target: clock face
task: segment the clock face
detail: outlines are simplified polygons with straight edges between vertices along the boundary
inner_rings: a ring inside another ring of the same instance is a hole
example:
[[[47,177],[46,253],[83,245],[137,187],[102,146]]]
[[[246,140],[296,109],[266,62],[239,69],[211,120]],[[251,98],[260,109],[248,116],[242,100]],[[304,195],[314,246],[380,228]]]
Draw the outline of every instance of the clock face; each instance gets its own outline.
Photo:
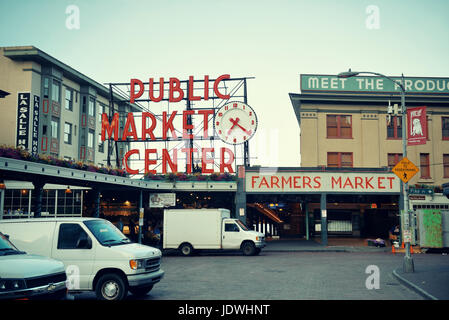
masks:
[[[243,143],[251,138],[254,134],[257,128],[257,118],[253,109],[248,105],[242,102],[229,102],[223,106],[216,112],[214,124],[215,131],[223,142],[234,145]]]

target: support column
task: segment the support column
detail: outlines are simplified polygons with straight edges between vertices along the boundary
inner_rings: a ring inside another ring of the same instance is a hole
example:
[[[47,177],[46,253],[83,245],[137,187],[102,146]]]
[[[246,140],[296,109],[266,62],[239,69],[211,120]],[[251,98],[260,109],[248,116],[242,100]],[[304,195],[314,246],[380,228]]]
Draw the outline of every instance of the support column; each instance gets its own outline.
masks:
[[[306,240],[309,240],[309,216],[307,202],[303,202],[301,208],[303,211],[305,215],[306,235]]]
[[[37,218],[41,217],[42,209],[42,204],[43,188],[45,184],[45,182],[41,181],[33,181],[35,195],[34,204],[34,217]]]
[[[326,208],[327,200],[327,194],[322,192],[320,201],[321,221],[321,241],[322,245],[327,246],[328,244],[327,224],[327,212]]]
[[[143,225],[144,216],[143,199],[143,191],[140,191],[139,198],[139,230],[138,239],[138,243],[142,243],[142,239],[143,231],[142,233]]]
[[[241,174],[242,170],[244,173],[244,168],[240,167],[236,170],[238,171],[237,190],[235,197],[235,213],[236,217],[235,218],[240,220],[241,221],[245,224],[246,224],[246,205],[247,201],[246,196],[246,192],[244,186],[244,180],[245,174]]]
[[[100,217],[100,190],[98,189],[93,189],[94,197],[94,208],[93,217],[97,217],[96,218]]]
[[[4,210],[4,203],[5,189],[0,189],[0,220],[4,219],[3,218]]]

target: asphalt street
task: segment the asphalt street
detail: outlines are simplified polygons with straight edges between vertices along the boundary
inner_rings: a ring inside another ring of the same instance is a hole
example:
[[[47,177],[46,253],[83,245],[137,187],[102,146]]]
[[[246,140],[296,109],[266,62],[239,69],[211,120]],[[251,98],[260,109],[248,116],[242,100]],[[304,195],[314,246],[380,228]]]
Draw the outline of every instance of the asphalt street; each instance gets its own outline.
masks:
[[[259,256],[248,257],[232,253],[202,254],[189,257],[174,255],[163,256],[162,264],[165,276],[144,299],[149,300],[306,300],[310,299],[323,300],[423,300],[422,296],[401,283],[393,275],[393,271],[402,265],[403,256],[384,252],[263,252]],[[92,293],[75,295],[75,300],[96,299]],[[129,294],[127,300],[133,300],[137,298]],[[422,258],[429,257],[422,254]]]

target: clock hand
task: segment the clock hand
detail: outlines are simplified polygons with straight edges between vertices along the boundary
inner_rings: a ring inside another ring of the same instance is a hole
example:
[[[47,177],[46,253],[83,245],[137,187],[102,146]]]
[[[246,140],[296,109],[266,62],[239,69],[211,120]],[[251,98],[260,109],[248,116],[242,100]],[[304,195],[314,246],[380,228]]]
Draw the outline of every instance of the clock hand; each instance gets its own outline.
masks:
[[[233,129],[237,124],[239,120],[239,118],[236,118],[235,120],[232,118],[228,119],[232,122],[230,123],[233,123],[232,127],[229,129],[227,134],[229,135]]]
[[[233,125],[229,131],[228,130],[228,135],[230,131],[231,130],[236,126],[237,126],[245,132],[246,134],[251,135],[251,131],[246,130],[245,128],[238,124],[239,118],[234,119],[230,118],[230,120],[233,124]]]

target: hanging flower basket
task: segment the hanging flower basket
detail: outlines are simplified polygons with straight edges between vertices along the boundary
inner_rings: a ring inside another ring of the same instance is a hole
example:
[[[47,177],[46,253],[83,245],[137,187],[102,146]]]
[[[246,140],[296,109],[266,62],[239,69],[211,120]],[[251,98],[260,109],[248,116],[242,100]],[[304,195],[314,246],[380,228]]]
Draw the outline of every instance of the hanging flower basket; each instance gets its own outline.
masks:
[[[119,169],[118,168],[100,167],[90,164],[85,163],[80,161],[76,161],[61,159],[52,156],[39,154],[40,155],[34,155],[27,151],[21,148],[6,146],[0,146],[0,157],[27,161],[49,165],[51,165],[73,169],[81,170],[98,173],[109,174],[117,176],[125,177],[129,176],[128,175],[125,170]]]

